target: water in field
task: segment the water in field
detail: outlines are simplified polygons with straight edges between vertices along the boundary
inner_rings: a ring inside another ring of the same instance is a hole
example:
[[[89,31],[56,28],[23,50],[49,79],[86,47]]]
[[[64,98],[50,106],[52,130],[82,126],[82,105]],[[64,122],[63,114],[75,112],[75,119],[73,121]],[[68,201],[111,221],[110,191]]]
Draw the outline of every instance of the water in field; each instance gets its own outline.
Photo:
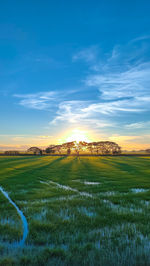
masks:
[[[74,157],[16,157],[8,158],[6,156],[6,160],[0,161],[0,203],[0,249],[1,255],[0,262],[7,257],[11,258],[12,262],[21,264],[22,258],[26,258],[27,265],[59,265],[100,265],[113,265],[117,266],[136,265],[150,265],[150,230],[149,226],[150,214],[150,172],[149,168],[150,158],[97,157],[84,157],[78,160]],[[17,228],[17,223],[22,226]]]
[[[23,213],[15,203],[16,202],[13,202],[11,198],[9,196],[7,192],[0,186],[0,191],[10,203],[12,205],[13,205],[20,217],[22,221],[23,231],[23,236],[21,240],[17,243],[14,243],[18,246],[23,246],[27,237],[28,233],[28,225],[27,220]]]

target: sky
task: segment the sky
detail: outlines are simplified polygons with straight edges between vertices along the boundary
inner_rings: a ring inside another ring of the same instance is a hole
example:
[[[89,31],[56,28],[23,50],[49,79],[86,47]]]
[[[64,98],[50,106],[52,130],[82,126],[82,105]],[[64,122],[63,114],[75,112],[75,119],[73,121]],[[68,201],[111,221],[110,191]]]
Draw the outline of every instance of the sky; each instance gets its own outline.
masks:
[[[117,142],[122,148],[132,150],[150,148],[150,15],[150,1],[128,0],[124,1],[116,0],[78,0],[74,1],[48,0],[21,0],[1,0],[0,5],[0,150],[17,149],[25,149],[31,146],[45,147],[51,144],[62,143],[74,136],[75,132],[85,136],[90,141],[108,140]]]

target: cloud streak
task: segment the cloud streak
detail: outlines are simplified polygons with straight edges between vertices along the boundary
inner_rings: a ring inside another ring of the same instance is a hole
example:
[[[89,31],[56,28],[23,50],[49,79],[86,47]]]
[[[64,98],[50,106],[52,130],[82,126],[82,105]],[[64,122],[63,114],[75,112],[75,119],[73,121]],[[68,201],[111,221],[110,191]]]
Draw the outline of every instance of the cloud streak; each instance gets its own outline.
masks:
[[[50,125],[54,126],[61,123],[66,123],[69,125],[84,125],[91,126],[95,129],[106,128],[104,127],[124,128],[124,130],[137,130],[149,127],[149,121],[142,122],[138,118],[139,114],[150,113],[150,61],[147,60],[150,50],[150,46],[144,43],[149,40],[149,36],[144,36],[132,40],[124,46],[116,45],[111,52],[106,54],[103,58],[99,58],[98,46],[94,46],[80,51],[74,55],[72,59],[74,63],[83,60],[87,65],[88,70],[87,74],[82,81],[83,86],[82,90],[76,91],[76,101],[74,98],[73,94],[67,90],[62,92],[58,91],[41,92],[33,94],[19,95],[15,95],[15,97],[19,98],[19,104],[25,107],[40,110],[51,110],[51,107],[55,106],[54,118],[51,117]],[[97,92],[97,98],[86,100],[86,90],[92,92],[93,90]],[[136,123],[131,118],[132,115],[136,116]],[[81,102],[81,94],[83,99]]]
[[[83,125],[87,126],[92,125],[92,128],[100,128],[111,127],[115,125],[109,121],[105,119],[103,119],[97,116],[97,112],[96,107],[98,107],[96,103],[95,106],[95,111],[94,109],[93,104],[90,103],[90,101],[65,101],[60,104],[55,118],[50,122],[50,124],[55,125],[62,122],[66,122],[70,124],[71,125]]]
[[[97,46],[91,46],[91,47],[81,50],[75,54],[74,54],[72,58],[73,62],[80,60],[81,61],[85,61],[85,62],[93,65],[94,64],[97,62],[97,58],[98,50]]]
[[[100,98],[102,99],[109,100],[113,100],[122,98],[127,97],[132,97],[136,99],[136,97],[139,97],[150,96],[149,83],[150,85],[150,62],[146,62],[148,63],[143,63],[136,66],[131,67],[126,71],[117,71],[114,73],[109,73],[111,72],[88,76],[86,80],[86,85],[89,86],[93,87],[93,86],[97,87],[100,93]]]
[[[125,125],[125,128],[130,130],[135,129],[145,129],[150,128],[150,121],[145,121],[147,122],[141,122],[133,123]]]
[[[56,99],[57,93],[52,91],[47,91],[49,92],[41,92],[33,94],[17,94],[13,96],[20,99],[19,104],[27,108],[41,110],[47,110],[51,107],[51,103],[53,103]]]

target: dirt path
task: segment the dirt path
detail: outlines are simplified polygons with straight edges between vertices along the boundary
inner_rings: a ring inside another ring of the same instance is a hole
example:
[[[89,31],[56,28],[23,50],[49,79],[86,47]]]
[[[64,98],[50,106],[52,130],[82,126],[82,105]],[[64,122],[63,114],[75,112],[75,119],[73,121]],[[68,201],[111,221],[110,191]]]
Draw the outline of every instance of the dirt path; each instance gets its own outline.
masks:
[[[27,220],[23,213],[15,203],[16,202],[13,202],[6,191],[0,186],[0,190],[5,197],[6,198],[7,198],[11,205],[13,205],[20,217],[23,225],[23,236],[21,240],[17,243],[17,246],[23,246],[27,237],[28,233],[28,225]]]

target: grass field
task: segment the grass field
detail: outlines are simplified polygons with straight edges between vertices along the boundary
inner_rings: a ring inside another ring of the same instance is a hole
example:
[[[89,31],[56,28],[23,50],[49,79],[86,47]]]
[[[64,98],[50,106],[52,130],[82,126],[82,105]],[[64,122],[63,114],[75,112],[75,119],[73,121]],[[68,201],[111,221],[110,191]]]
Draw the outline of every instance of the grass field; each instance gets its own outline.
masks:
[[[103,265],[107,266],[112,265],[117,266],[124,265],[150,265],[150,157],[72,157],[53,157],[49,156],[43,157],[6,157],[0,157],[0,185],[8,194],[10,198],[23,213],[27,220],[28,226],[28,232],[24,244],[19,244],[23,236],[24,230],[21,218],[18,213],[16,208],[11,204],[4,194],[0,192],[0,265],[33,265],[37,266],[54,265]]]

